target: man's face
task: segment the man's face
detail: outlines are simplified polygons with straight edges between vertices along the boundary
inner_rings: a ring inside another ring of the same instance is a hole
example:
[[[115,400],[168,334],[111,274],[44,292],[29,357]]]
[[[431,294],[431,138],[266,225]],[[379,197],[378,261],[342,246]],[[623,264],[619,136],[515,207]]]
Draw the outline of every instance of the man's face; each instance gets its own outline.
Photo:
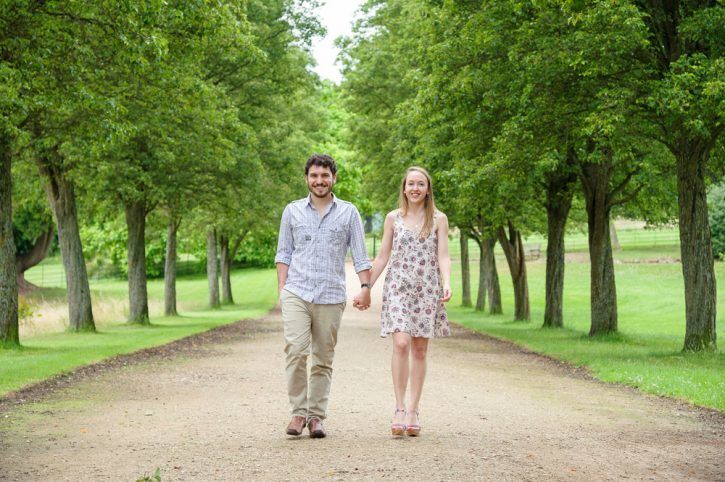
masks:
[[[329,168],[315,165],[311,165],[309,169],[306,177],[308,188],[311,194],[319,198],[324,198],[329,195],[336,180],[336,176],[332,174]]]

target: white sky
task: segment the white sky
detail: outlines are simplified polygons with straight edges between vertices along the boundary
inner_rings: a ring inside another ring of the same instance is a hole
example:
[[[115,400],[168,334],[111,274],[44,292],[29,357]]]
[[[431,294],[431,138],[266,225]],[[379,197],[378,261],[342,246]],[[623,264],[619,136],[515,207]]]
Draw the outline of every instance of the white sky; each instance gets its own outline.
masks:
[[[318,17],[327,30],[327,34],[324,38],[318,39],[312,44],[312,51],[318,65],[313,69],[321,78],[330,80],[339,84],[342,78],[339,68],[334,62],[339,52],[334,43],[337,37],[350,34],[352,30],[352,23],[354,15],[364,0],[327,0],[317,11]]]

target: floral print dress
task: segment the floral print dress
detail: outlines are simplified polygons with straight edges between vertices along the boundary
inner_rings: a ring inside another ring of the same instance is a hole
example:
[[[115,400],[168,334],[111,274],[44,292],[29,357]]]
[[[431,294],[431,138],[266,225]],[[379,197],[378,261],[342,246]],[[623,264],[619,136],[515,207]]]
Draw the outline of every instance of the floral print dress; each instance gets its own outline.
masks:
[[[395,216],[391,261],[384,281],[381,320],[381,336],[384,337],[391,333],[400,332],[408,333],[413,337],[431,338],[449,336],[450,328],[444,305],[440,300],[443,294],[437,251],[436,217],[430,233],[425,239],[420,238],[419,233],[410,230],[405,226],[400,210]]]

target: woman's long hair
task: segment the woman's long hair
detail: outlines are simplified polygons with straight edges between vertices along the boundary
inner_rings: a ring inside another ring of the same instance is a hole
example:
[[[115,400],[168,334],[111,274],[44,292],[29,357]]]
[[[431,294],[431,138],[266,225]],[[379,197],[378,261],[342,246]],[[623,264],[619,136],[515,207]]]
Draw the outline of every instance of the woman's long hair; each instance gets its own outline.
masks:
[[[412,172],[420,172],[427,178],[428,187],[424,202],[425,221],[420,232],[420,238],[428,238],[433,227],[434,215],[436,210],[433,193],[431,176],[424,168],[416,166],[411,166],[406,171],[402,181],[399,196],[399,208],[403,217],[407,214],[409,207],[408,199],[405,194],[405,188],[408,174]]]

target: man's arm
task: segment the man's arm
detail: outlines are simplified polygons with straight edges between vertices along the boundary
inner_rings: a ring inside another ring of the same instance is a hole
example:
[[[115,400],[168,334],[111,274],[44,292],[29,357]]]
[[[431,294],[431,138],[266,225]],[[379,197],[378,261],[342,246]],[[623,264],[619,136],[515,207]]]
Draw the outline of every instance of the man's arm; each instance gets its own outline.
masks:
[[[294,247],[290,217],[289,206],[287,206],[282,215],[278,240],[277,252],[275,258],[275,262],[277,267],[278,283],[278,295],[280,294],[285,285],[287,279],[289,267],[294,249]]]
[[[287,279],[289,267],[288,265],[281,262],[276,264],[277,269],[278,285],[278,297],[281,293],[281,292],[285,285]]]
[[[365,241],[362,219],[356,208],[352,216],[350,228],[350,244],[354,266],[360,280],[361,284],[370,284],[370,270],[372,266],[368,257]],[[353,306],[362,309],[367,309],[370,304],[370,287],[362,288],[360,294],[356,296],[353,302]]]

